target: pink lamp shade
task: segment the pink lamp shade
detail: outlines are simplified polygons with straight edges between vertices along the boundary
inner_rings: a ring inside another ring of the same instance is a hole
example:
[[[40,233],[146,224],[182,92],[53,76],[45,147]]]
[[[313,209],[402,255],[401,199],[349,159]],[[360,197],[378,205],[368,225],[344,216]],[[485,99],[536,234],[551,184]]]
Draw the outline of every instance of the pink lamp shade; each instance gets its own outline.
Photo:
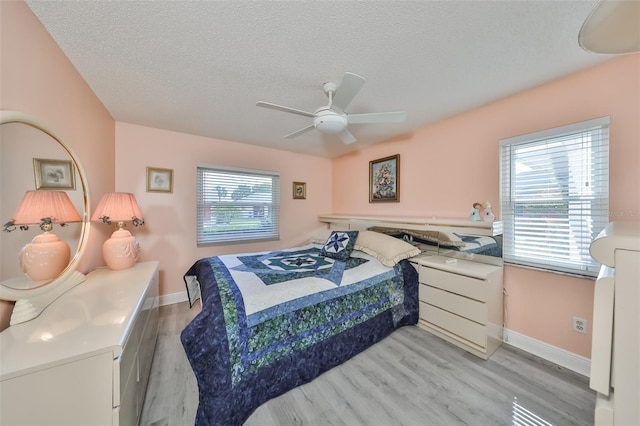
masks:
[[[113,270],[117,270],[128,269],[136,264],[140,250],[139,243],[125,227],[125,222],[130,221],[136,226],[144,223],[140,210],[133,194],[129,193],[116,192],[114,193],[108,193],[103,195],[92,217],[92,221],[101,221],[108,224],[113,222],[117,222],[117,228],[109,239],[104,242],[103,249],[103,256],[108,267]]]
[[[20,256],[20,263],[23,271],[32,281],[46,281],[57,277],[66,267],[69,263],[70,257],[70,249],[67,243],[61,240],[54,234],[50,232],[54,223],[65,224],[73,222],[81,222],[82,219],[65,191],[32,190],[26,192],[24,197],[14,216],[13,224],[20,226],[33,225],[38,224],[44,232],[36,237],[28,244],[23,247]]]

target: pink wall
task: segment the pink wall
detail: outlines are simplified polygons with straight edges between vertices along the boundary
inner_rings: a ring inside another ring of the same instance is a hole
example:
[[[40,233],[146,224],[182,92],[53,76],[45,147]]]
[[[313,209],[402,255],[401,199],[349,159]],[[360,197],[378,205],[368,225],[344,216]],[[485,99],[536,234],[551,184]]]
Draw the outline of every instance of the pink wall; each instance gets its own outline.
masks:
[[[473,201],[491,200],[499,216],[498,139],[606,115],[611,115],[611,210],[613,219],[637,219],[640,209],[640,123],[640,55],[626,56],[421,129],[405,137],[333,160],[328,160],[115,122],[23,1],[0,1],[0,108],[19,110],[41,118],[76,153],[87,175],[92,207],[103,193],[114,190],[135,192],[148,224],[133,230],[143,246],[142,260],[157,259],[162,263],[162,294],[184,291],[181,275],[197,258],[223,253],[267,249],[305,242],[312,230],[320,226],[315,217],[323,212],[465,217]],[[204,248],[195,246],[195,166],[199,163],[276,170],[281,171],[282,193],[282,238],[281,242]],[[591,337],[571,332],[571,316],[578,315],[591,321],[593,282],[588,280],[509,267],[505,268],[509,329],[589,358]],[[368,204],[368,161],[397,153],[401,154],[401,203]],[[145,193],[145,166],[175,169],[174,194]],[[112,230],[99,224],[93,225],[81,269],[84,273],[102,264],[101,244]],[[307,181],[308,200],[291,200],[291,181]],[[7,325],[10,304],[0,301],[0,329]]]
[[[640,53],[620,58],[420,129],[412,134],[336,159],[333,163],[334,186],[332,190],[334,213],[421,216],[466,217],[473,202],[490,200],[499,218],[499,160],[498,141],[505,138],[607,115],[611,116],[610,139],[610,208],[613,220],[640,220]],[[507,328],[585,357],[590,357],[591,334],[583,335],[572,331],[572,316],[579,316],[592,322],[593,280],[576,278],[506,266],[505,275],[508,315]],[[368,161],[395,154],[401,154],[401,199],[399,203],[368,204]],[[348,186],[337,183],[350,182]]]
[[[142,248],[141,260],[159,260],[161,273],[160,294],[171,294],[185,291],[182,275],[199,258],[221,254],[269,250],[304,244],[308,242],[313,231],[324,226],[317,221],[317,213],[331,211],[331,160],[231,142],[117,122],[116,127],[116,191],[135,193],[146,223],[143,227],[129,229],[137,236]],[[280,173],[281,189],[281,202],[280,241],[196,248],[196,167],[200,164],[275,171]],[[146,192],[146,170],[147,166],[174,169],[174,189],[172,194]],[[307,200],[292,199],[292,181],[307,182]]]
[[[0,1],[0,109],[18,110],[38,118],[55,132],[60,139],[73,150],[82,165],[87,176],[91,202],[94,206],[102,192],[113,190],[115,183],[115,155],[114,148],[115,122],[48,33],[23,1]],[[90,232],[85,255],[80,266],[80,271],[87,272],[102,264],[101,245],[104,238],[100,232]],[[0,302],[0,330],[7,326],[12,304],[7,302]]]

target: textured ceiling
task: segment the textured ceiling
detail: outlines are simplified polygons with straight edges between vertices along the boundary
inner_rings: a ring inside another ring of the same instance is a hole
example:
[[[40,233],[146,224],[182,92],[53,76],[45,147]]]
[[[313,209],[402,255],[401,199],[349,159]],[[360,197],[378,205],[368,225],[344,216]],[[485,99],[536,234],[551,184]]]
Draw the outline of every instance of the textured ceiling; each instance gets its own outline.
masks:
[[[588,53],[578,46],[577,39],[581,24],[595,5],[595,0],[513,1],[264,1],[45,1],[27,0],[27,3],[117,121],[327,157],[333,157],[404,134],[431,123],[608,60],[611,56]],[[311,118],[255,107],[257,101],[271,102],[311,112],[328,102],[321,88],[324,81],[338,82],[346,71],[362,75],[368,81],[346,111],[352,113],[408,110],[408,120],[400,124],[355,124],[348,127],[359,141],[345,146],[338,137],[313,130],[293,139],[283,140],[283,136],[311,124]]]

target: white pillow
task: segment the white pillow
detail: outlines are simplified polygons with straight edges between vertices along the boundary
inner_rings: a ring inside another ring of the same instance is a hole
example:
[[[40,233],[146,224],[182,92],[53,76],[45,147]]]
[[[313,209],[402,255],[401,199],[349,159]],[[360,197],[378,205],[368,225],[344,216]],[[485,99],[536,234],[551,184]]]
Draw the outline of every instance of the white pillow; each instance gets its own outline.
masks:
[[[334,229],[322,229],[315,233],[311,238],[311,243],[319,244],[324,245],[331,234],[333,230]]]
[[[387,235],[372,231],[360,231],[353,249],[362,251],[372,256],[377,259],[386,266],[392,267],[400,261],[421,254],[420,249],[400,239]]]
[[[421,254],[420,249],[400,239],[377,232],[365,230],[366,231],[360,231],[354,245],[354,250],[359,250],[368,254],[380,261],[385,266],[392,267],[400,261]],[[324,245],[333,230],[331,229],[324,229],[317,232],[311,239],[311,243]]]

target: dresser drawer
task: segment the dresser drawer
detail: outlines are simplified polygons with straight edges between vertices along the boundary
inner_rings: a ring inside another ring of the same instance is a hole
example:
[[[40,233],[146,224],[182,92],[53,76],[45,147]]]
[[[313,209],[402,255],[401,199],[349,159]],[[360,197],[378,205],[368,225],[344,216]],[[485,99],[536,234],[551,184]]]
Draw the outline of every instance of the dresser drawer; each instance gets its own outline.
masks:
[[[138,363],[137,357],[139,342],[142,335],[142,329],[143,325],[136,319],[132,330],[124,346],[123,351],[117,360],[116,358],[114,374],[119,374],[119,386],[114,388],[114,397],[113,402],[115,407],[119,406],[125,398],[124,396],[127,392],[127,388],[133,386],[137,381],[137,374]]]
[[[138,384],[136,379],[137,373],[137,364],[131,379],[122,394],[121,403],[118,409],[118,425],[129,425],[133,426],[138,424],[138,420],[140,409],[137,398],[138,388]]]
[[[484,302],[487,300],[487,285],[486,281],[457,274],[427,267],[421,265],[419,278],[420,282],[428,285]]]
[[[132,395],[135,403],[138,384],[140,377],[140,347],[145,338],[146,327],[151,317],[151,312],[155,313],[154,322],[157,323],[157,309],[153,311],[154,301],[157,301],[158,289],[158,275],[157,269],[150,281],[141,299],[142,303],[120,355],[115,361],[115,369],[114,373],[119,376],[119,386],[114,386],[113,404],[114,408],[122,405],[130,404]],[[152,335],[154,340],[153,344],[155,345],[155,337],[157,334],[157,325],[155,330],[149,330],[150,336],[146,337],[147,341]],[[130,408],[120,408],[120,414],[127,416]],[[133,408],[137,408],[134,402]],[[150,355],[153,356],[153,350]]]
[[[420,318],[428,323],[433,324],[477,345],[484,348],[487,340],[485,326],[479,324],[475,322],[422,302],[420,302]]]
[[[422,284],[419,286],[419,297],[421,301],[466,318],[475,322],[485,325],[487,321],[487,304],[482,302]]]

